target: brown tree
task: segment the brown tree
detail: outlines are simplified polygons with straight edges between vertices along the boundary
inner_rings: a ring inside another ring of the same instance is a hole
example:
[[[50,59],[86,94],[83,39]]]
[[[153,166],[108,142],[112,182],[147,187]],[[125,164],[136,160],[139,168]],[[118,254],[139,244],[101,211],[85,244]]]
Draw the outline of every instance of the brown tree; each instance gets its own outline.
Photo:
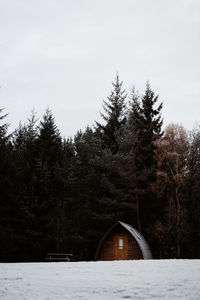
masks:
[[[175,124],[170,124],[165,131],[164,137],[157,141],[155,153],[158,162],[157,177],[156,181],[153,185],[153,189],[159,200],[159,204],[161,208],[161,213],[159,218],[154,225],[155,238],[158,238],[160,243],[160,256],[169,257],[174,257],[181,258],[181,246],[184,242],[185,238],[185,233],[184,226],[185,228],[184,211],[184,202],[183,191],[187,166],[188,150],[188,138],[186,130],[182,126]]]

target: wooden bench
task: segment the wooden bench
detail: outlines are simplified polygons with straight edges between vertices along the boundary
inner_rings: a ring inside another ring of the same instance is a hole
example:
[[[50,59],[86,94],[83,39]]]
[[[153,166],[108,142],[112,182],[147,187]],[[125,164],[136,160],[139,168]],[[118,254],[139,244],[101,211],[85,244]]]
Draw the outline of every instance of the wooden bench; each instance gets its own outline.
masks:
[[[72,254],[64,253],[48,253],[46,258],[44,258],[48,261],[54,261],[52,262],[61,261],[72,261],[73,254],[72,256]]]

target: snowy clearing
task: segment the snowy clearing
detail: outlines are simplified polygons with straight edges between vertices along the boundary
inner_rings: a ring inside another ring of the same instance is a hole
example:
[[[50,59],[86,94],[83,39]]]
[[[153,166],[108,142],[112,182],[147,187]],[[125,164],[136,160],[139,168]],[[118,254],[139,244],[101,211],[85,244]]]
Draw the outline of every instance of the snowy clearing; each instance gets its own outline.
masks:
[[[87,300],[92,299],[98,300],[99,299],[151,299],[155,298],[160,299],[200,299],[200,260],[141,260],[139,261],[123,261],[101,262],[73,262],[51,263],[32,263],[0,264],[0,299],[30,300],[35,299],[63,299],[83,299]]]

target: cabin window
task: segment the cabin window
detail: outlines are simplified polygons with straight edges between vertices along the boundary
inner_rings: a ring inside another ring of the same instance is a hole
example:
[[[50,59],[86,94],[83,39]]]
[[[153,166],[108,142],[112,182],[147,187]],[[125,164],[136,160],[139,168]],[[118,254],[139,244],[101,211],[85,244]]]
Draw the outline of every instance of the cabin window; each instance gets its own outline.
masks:
[[[123,249],[123,239],[121,237],[119,240],[119,249]]]

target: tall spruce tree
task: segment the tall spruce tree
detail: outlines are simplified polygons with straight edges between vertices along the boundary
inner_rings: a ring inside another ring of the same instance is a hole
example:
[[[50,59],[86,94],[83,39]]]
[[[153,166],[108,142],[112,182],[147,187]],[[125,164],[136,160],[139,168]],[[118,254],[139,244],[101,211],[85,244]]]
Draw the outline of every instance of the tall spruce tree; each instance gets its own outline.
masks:
[[[120,136],[123,130],[122,128],[126,121],[126,98],[127,96],[125,91],[122,87],[123,83],[119,78],[118,73],[114,82],[112,82],[113,88],[110,95],[107,99],[107,101],[103,101],[103,105],[104,113],[100,113],[104,121],[104,125],[96,122],[96,132],[100,137],[102,141],[102,148],[101,156],[97,159],[96,163],[101,171],[100,176],[102,184],[102,191],[99,198],[99,207],[102,212],[102,216],[104,216],[104,223],[106,222],[110,224],[117,220],[122,219],[124,214],[124,209],[127,210],[125,196],[123,192],[123,180],[121,176],[118,159],[119,159],[119,150],[121,142]]]
[[[149,83],[147,81],[145,92],[141,100],[141,104],[136,102],[133,109],[135,118],[135,125],[137,133],[138,142],[137,146],[136,161],[136,175],[138,195],[138,203],[140,214],[141,226],[141,230],[147,234],[150,227],[152,221],[155,217],[156,212],[154,211],[155,205],[156,200],[153,195],[151,186],[155,179],[157,162],[156,161],[154,152],[155,150],[155,141],[162,136],[162,121],[161,117],[162,103],[155,107],[158,100],[158,96],[153,92]]]
[[[113,90],[110,95],[107,99],[107,101],[103,101],[103,108],[105,113],[101,113],[101,116],[105,122],[105,124],[101,124],[97,122],[96,123],[96,129],[100,132],[102,139],[104,142],[104,146],[106,149],[110,149],[113,154],[117,153],[119,147],[116,138],[116,134],[117,132],[125,121],[125,104],[126,96],[125,90],[122,89],[122,84],[124,83],[119,80],[119,76],[117,73],[116,77],[115,82],[112,82],[113,88]]]
[[[37,131],[36,123],[37,121],[35,113],[33,112],[28,120],[28,123],[23,125],[20,123],[18,127],[13,134],[12,139],[14,153],[13,157],[15,162],[16,169],[17,169],[18,191],[19,198],[21,202],[22,207],[30,212],[35,203],[34,193],[35,181],[34,183],[35,178],[36,156],[37,153],[36,148],[36,141],[38,132]]]
[[[187,220],[189,232],[189,237],[187,247],[185,250],[187,257],[192,258],[200,258],[200,200],[199,196],[200,192],[200,184],[199,186],[200,178],[200,128],[198,125],[190,134],[189,143],[190,141],[189,148],[188,169],[186,173],[185,199],[185,206],[187,214]]]
[[[47,110],[43,117],[43,118],[38,127],[38,137],[36,143],[37,154],[36,171],[36,179],[35,194],[36,204],[33,211],[37,219],[36,229],[40,234],[41,253],[43,256],[49,251],[60,252],[60,234],[62,219],[62,215],[64,191],[64,180],[62,174],[63,150],[62,140],[58,129],[55,123],[54,118],[50,110]]]
[[[140,107],[139,96],[133,87],[131,94],[129,104],[129,108],[127,112],[127,116],[126,121],[119,132],[118,137],[120,147],[119,148],[118,159],[117,159],[119,166],[120,171],[123,185],[122,192],[123,190],[123,198],[128,209],[125,213],[124,217],[127,222],[134,225],[134,227],[138,227],[139,231],[141,231],[141,225],[140,216],[138,195],[137,176],[137,171],[136,164],[138,168],[139,159],[138,159],[140,151],[138,136],[138,126],[139,118],[141,117],[140,112]]]
[[[20,123],[18,127],[13,134],[12,138],[13,148],[13,160],[15,165],[16,171],[17,193],[21,208],[24,214],[24,231],[23,240],[24,246],[21,250],[24,254],[24,260],[40,260],[43,258],[40,254],[41,248],[38,238],[41,235],[37,228],[37,224],[38,220],[35,214],[35,209],[37,206],[38,195],[37,194],[37,187],[38,183],[36,173],[36,168],[38,160],[37,153],[37,144],[38,132],[36,114],[33,112],[28,120],[28,122],[23,125]]]
[[[102,206],[99,204],[99,200],[104,192],[105,188],[102,183],[102,170],[100,166],[102,147],[102,141],[97,133],[88,126],[84,132],[78,131],[74,138],[74,148],[75,154],[73,163],[72,190],[73,195],[72,222],[71,230],[72,234],[70,245],[73,247],[73,251],[77,258],[82,259],[93,259],[96,246],[100,237],[105,229],[105,225],[102,220],[105,220],[106,213],[102,210]]]
[[[20,207],[20,202],[16,192],[16,171],[15,166],[13,162],[13,148],[11,142],[10,137],[7,132],[8,125],[8,123],[0,124],[0,189],[1,193],[0,202],[0,237],[1,241],[0,254],[0,261],[12,261],[19,260],[23,256],[24,251],[21,256],[21,251],[23,244],[23,218],[24,220],[23,212]],[[2,121],[6,118],[7,114],[2,114],[3,111],[1,108],[0,112],[2,115],[0,117],[0,121]]]
[[[10,248],[8,245],[6,248],[6,243],[7,245],[11,244],[10,237],[13,231],[11,220],[11,214],[12,216],[11,210],[15,211],[14,210],[11,193],[9,191],[11,185],[10,170],[9,157],[10,159],[10,150],[8,147],[8,141],[7,130],[8,126],[5,122],[4,124],[0,124],[0,188],[1,192],[0,203],[0,237],[2,242],[2,246],[0,249],[0,260],[6,260],[7,250],[9,254]],[[7,115],[2,113],[4,109],[0,109],[0,121],[2,122]]]

